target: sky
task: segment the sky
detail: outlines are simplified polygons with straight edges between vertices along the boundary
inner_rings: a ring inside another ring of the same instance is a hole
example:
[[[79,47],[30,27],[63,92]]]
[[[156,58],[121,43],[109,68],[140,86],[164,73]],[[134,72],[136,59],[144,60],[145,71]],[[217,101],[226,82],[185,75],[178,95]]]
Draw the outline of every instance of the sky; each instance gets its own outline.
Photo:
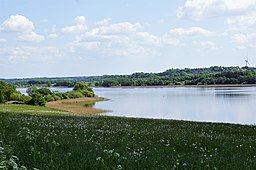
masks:
[[[247,57],[251,66],[256,66],[256,0],[146,0],[53,0],[36,1],[30,0],[0,0],[0,78],[45,77],[82,76],[113,74],[128,74],[136,72],[161,72],[171,68],[191,68],[215,66],[244,66]]]

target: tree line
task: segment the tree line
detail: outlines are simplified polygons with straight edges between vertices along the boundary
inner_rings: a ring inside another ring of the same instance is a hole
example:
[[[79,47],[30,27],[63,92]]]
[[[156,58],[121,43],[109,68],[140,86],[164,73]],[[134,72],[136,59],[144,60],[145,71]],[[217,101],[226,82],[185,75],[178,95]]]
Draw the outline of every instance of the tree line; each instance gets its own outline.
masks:
[[[68,99],[76,98],[89,97],[95,97],[95,94],[92,88],[88,87],[86,83],[82,82],[76,82],[74,86],[72,91],[66,92],[52,91],[49,89],[44,87],[42,88],[38,88],[34,86],[30,87],[26,91],[28,95],[21,94],[21,93],[16,90],[15,86],[6,83],[2,81],[0,81],[0,103],[4,103],[9,101],[13,101],[30,105],[43,106],[45,106],[46,102],[57,101],[57,100]]]
[[[90,86],[106,87],[117,86],[148,86],[171,85],[202,85],[225,84],[255,84],[256,82],[255,80],[256,68],[252,67],[242,67],[242,68],[234,66],[231,67],[214,66],[206,68],[195,68],[173,69],[169,69],[163,72],[157,73],[149,73],[139,72],[128,75],[112,75],[75,77],[41,78],[10,79],[3,80],[6,82],[16,86],[17,87],[29,87],[33,86],[42,87],[56,87],[60,86],[67,87],[73,87],[76,82],[86,82]]]
[[[162,73],[137,73],[133,74],[129,77],[125,78],[117,78],[107,79],[95,82],[95,86],[111,87],[112,86],[150,86],[173,85],[205,85],[238,84],[256,84],[256,69],[248,69],[236,67],[231,67],[227,68],[223,67],[214,67],[207,69],[185,69],[181,70],[177,69],[172,69]]]

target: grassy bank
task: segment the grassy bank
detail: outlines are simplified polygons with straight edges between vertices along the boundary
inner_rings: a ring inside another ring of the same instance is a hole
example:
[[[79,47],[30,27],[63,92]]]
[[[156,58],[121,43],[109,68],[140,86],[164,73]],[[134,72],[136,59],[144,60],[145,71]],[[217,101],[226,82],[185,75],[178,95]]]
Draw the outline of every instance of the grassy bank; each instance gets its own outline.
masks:
[[[76,115],[81,115],[96,114],[106,112],[103,110],[97,109],[92,107],[95,103],[96,102],[107,100],[101,97],[95,97],[91,98],[82,98],[70,99],[60,100],[52,102],[48,102],[46,105],[46,107],[55,109],[60,110],[71,112],[75,114]]]
[[[18,114],[35,115],[73,115],[70,112],[58,110],[51,108],[36,106],[27,105],[21,104],[23,105],[15,104],[0,104],[0,113],[9,113],[13,114],[14,113]]]
[[[28,168],[51,169],[217,169],[256,169],[256,126],[249,126],[225,124],[200,123],[184,121],[137,119],[99,116],[100,117],[91,117],[32,115],[25,114],[22,109],[11,112],[0,109],[0,140],[4,146],[11,148],[13,154],[18,156],[20,165],[24,165]]]

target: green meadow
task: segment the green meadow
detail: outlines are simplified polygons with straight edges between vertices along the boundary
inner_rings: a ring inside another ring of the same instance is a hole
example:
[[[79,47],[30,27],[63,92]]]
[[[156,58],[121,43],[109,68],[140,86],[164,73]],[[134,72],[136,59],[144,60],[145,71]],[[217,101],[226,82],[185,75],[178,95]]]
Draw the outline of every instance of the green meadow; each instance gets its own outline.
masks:
[[[214,123],[203,123],[186,121],[166,120],[142,119],[114,117],[98,116],[72,116],[68,112],[60,111],[43,107],[12,105],[0,105],[0,162],[1,160],[0,169],[9,162],[16,163],[15,167],[22,169],[40,169],[44,170],[51,169],[71,170],[86,169],[256,169],[256,126]]]

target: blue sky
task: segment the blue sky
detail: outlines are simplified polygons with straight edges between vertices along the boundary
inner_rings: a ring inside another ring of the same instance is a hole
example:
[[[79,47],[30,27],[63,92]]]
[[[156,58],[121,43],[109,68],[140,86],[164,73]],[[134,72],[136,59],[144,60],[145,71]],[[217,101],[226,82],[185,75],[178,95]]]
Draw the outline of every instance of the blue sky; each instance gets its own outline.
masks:
[[[160,72],[170,68],[183,68],[206,67],[215,65],[224,66],[245,66],[245,60],[248,56],[251,66],[256,66],[256,11],[256,0],[171,0],[162,0],[158,1],[148,0],[110,0],[106,1],[102,0],[53,0],[36,1],[28,0],[1,0],[0,11],[0,78],[20,77],[65,76],[79,76],[113,74],[127,74],[135,72]]]

